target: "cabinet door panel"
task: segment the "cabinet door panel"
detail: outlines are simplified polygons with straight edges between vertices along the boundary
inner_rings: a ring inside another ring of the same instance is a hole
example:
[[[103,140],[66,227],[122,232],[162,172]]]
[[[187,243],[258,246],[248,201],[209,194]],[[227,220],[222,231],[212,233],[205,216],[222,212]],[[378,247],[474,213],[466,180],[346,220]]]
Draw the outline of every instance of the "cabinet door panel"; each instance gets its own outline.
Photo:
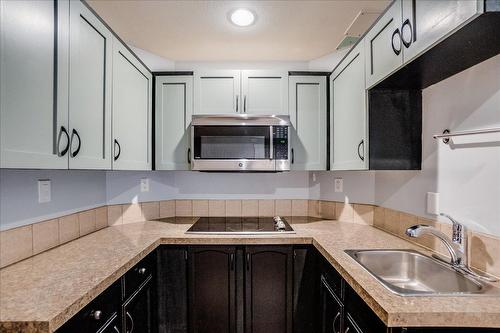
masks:
[[[344,323],[343,312],[343,306],[341,302],[335,295],[332,289],[328,284],[325,278],[322,275],[320,282],[320,311],[321,321],[320,319],[321,327],[320,333],[338,333],[343,332]]]
[[[332,124],[331,147],[332,151],[331,158],[331,170],[362,170],[367,168],[366,153],[367,149],[366,134],[367,127],[366,114],[365,68],[364,64],[364,45],[360,43],[356,47],[334,72],[331,78],[331,118]]]
[[[189,170],[190,166],[188,154],[190,145],[189,126],[191,121],[193,106],[193,76],[164,76],[162,77],[156,77],[155,111],[156,133],[156,170]]]
[[[290,119],[293,127],[292,134],[292,170],[326,170],[326,145],[327,137],[326,133],[327,129],[326,116],[326,78],[321,76],[307,77],[295,76],[289,78],[290,114]]]
[[[250,114],[273,115],[288,114],[288,73],[279,71],[244,70],[242,73],[242,112]]]
[[[403,64],[403,46],[400,38],[402,21],[401,4],[401,0],[395,0],[391,6],[366,35],[364,39],[366,54],[366,86],[370,87],[382,80]]]
[[[190,332],[197,333],[214,333],[235,332],[236,301],[235,284],[235,265],[236,247],[191,247],[188,254],[189,268],[189,308]]]
[[[292,257],[293,255],[291,247],[259,247],[246,247],[246,283],[245,292],[246,314],[246,333],[284,333],[292,331],[292,310],[293,268]]]
[[[38,168],[65,169],[68,165],[67,155],[58,157],[58,152],[64,150],[68,143],[67,137],[62,130],[62,125],[67,131],[67,57],[68,47],[67,38],[69,9],[67,1],[0,1],[0,41],[2,49],[0,53],[0,133],[0,168]]]
[[[112,34],[81,1],[70,1],[70,102],[70,126],[72,138],[70,152],[74,153],[70,156],[69,167],[75,169],[111,169],[111,95],[112,55]],[[71,158],[80,147],[77,156]]]
[[[241,112],[240,83],[240,71],[236,70],[227,70],[225,71],[217,71],[199,72],[195,73],[195,88],[194,95],[195,99],[194,110],[194,114],[231,114],[237,112]]]
[[[113,148],[113,170],[151,170],[151,99],[152,77],[148,71],[121,43],[118,39],[114,38],[113,43]]]
[[[478,12],[478,1],[464,0],[431,1],[419,0],[402,0],[403,20],[402,32],[405,43],[404,54],[404,61],[405,63],[410,61],[433,46],[453,31],[474,17]]]
[[[136,332],[147,333],[151,333],[155,332],[154,326],[153,297],[153,286],[152,288],[151,277],[129,300],[124,303],[122,313],[125,333],[132,333]]]

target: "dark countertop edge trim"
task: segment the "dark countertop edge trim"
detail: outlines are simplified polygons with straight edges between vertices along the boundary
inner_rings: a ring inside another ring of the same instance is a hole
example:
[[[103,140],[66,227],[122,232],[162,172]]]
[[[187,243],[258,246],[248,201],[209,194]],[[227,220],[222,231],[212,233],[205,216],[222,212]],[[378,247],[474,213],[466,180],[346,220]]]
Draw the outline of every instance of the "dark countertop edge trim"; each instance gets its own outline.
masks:
[[[194,71],[156,71],[152,72],[153,77],[154,76],[181,76],[185,75],[188,76],[192,76],[194,75]]]
[[[290,76],[327,76],[331,75],[331,72],[325,71],[289,71],[288,74]]]

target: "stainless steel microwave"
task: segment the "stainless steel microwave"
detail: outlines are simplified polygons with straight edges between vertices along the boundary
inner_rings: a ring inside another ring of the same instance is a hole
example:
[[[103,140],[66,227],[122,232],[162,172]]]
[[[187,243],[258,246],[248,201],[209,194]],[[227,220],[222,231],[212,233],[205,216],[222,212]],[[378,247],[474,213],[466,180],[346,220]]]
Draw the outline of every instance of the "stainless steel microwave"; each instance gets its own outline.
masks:
[[[192,154],[191,163],[192,170],[205,171],[262,171],[273,172],[290,170],[290,121],[288,116],[261,116],[241,114],[237,115],[194,115],[191,124],[191,150]]]

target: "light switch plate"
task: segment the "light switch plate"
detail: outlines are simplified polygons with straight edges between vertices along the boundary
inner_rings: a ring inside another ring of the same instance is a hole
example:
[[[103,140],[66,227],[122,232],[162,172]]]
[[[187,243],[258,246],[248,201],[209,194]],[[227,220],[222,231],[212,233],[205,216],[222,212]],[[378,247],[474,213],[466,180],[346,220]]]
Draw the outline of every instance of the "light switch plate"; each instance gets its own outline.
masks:
[[[341,178],[335,178],[334,181],[334,188],[335,192],[343,192],[343,179]]]
[[[141,192],[149,192],[149,179],[147,178],[142,178],[140,182],[140,188]]]
[[[427,192],[427,213],[433,215],[438,215],[439,213],[439,193],[431,192]]]
[[[51,181],[48,179],[40,179],[42,180],[38,180],[38,202],[41,203],[46,203],[51,201]]]

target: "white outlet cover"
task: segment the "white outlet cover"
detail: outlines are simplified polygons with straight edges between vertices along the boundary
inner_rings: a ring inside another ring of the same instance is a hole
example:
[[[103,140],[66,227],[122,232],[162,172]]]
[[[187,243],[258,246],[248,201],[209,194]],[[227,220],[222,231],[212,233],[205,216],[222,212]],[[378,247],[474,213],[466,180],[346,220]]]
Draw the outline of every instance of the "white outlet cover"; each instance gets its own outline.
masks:
[[[334,188],[335,192],[343,192],[343,179],[341,178],[335,178],[334,181]]]
[[[142,178],[140,182],[140,188],[141,192],[149,192],[149,179],[147,178]]]
[[[38,202],[41,203],[46,203],[51,201],[51,181],[47,179],[43,179],[45,180],[38,180]]]
[[[427,213],[433,215],[438,215],[440,210],[439,205],[439,193],[431,192],[427,192]]]

